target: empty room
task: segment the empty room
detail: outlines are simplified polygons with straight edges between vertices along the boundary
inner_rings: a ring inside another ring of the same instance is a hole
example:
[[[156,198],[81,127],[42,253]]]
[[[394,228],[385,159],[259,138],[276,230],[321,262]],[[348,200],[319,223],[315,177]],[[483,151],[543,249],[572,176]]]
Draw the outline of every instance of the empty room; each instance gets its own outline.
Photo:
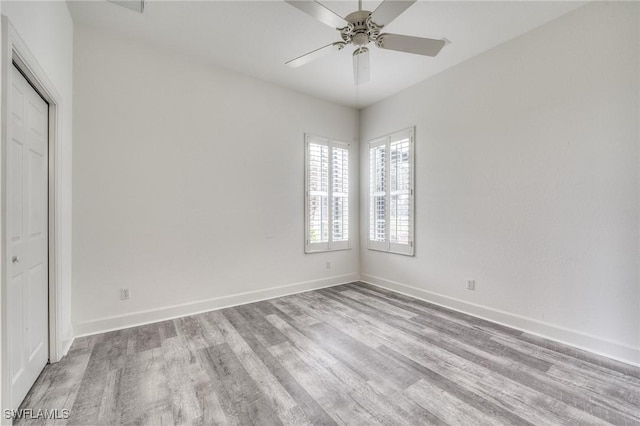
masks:
[[[245,1],[90,0],[0,1],[0,37],[0,425],[640,425],[640,1],[273,0]]]

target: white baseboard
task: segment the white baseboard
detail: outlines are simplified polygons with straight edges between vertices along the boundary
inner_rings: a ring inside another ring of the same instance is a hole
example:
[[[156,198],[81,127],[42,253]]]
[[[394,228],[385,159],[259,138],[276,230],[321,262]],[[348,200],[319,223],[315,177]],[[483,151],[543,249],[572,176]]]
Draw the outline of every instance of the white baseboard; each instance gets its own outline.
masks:
[[[409,285],[366,274],[361,274],[361,281],[376,286],[423,300],[447,308],[487,320],[574,347],[636,366],[640,366],[640,348],[631,346],[594,335],[548,323],[527,317],[476,304]]]
[[[333,286],[358,281],[360,276],[356,273],[296,283],[236,294],[149,310],[101,318],[85,322],[73,324],[75,338],[152,323],[245,304]]]

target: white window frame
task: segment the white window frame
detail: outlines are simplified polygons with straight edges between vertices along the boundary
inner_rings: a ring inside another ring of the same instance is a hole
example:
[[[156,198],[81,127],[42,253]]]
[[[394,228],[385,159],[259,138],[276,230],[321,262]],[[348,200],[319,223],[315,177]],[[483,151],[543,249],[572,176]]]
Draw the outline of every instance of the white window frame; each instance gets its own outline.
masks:
[[[304,221],[305,225],[304,242],[305,240],[305,253],[314,253],[343,250],[347,250],[351,249],[351,241],[352,235],[351,218],[350,214],[353,202],[353,197],[351,191],[351,174],[352,155],[349,143],[339,141],[311,134],[305,134],[305,206],[304,211],[305,217]],[[312,243],[309,238],[310,234],[310,187],[310,144],[315,144],[327,146],[329,151],[329,159],[331,160],[333,149],[337,148],[342,149],[346,149],[348,154],[347,169],[347,173],[349,181],[348,186],[347,200],[348,206],[346,214],[347,216],[347,228],[348,236],[347,240],[335,241],[333,239],[332,200],[333,202],[333,182],[331,178],[333,170],[333,161],[328,162],[328,216],[328,241]]]
[[[415,127],[405,129],[395,132],[370,141],[368,145],[368,161],[369,169],[368,190],[367,245],[368,249],[410,256],[414,256],[414,241],[415,231],[414,227],[415,213],[414,209],[415,203]],[[390,210],[391,200],[389,163],[391,147],[392,143],[400,141],[409,138],[409,223],[409,234],[407,243],[390,242],[390,233],[391,225]],[[371,168],[371,149],[382,146],[385,148],[384,192],[385,206],[384,220],[385,226],[385,236],[383,240],[371,240],[371,216],[376,213],[372,209],[372,196],[371,189],[372,173],[376,173]]]

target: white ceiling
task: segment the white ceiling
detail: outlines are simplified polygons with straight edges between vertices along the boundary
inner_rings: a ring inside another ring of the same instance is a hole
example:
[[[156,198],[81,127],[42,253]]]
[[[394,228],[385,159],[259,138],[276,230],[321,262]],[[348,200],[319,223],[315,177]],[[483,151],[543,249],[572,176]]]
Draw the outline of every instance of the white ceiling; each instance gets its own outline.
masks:
[[[146,4],[144,13],[140,14],[106,1],[67,1],[74,21],[78,25],[114,31],[123,35],[187,53],[200,59],[259,79],[348,106],[367,106],[560,16],[580,6],[586,2],[556,1],[419,1],[385,28],[385,32],[433,38],[445,37],[451,41],[435,58],[384,50],[370,46],[371,68],[371,81],[356,88],[353,83],[352,54],[353,48],[349,46],[341,51],[296,69],[285,66],[286,61],[340,39],[338,32],[280,0],[244,1],[168,1],[149,0]],[[337,14],[344,16],[357,9],[357,0],[322,2]],[[365,1],[362,9],[373,11],[381,1]]]

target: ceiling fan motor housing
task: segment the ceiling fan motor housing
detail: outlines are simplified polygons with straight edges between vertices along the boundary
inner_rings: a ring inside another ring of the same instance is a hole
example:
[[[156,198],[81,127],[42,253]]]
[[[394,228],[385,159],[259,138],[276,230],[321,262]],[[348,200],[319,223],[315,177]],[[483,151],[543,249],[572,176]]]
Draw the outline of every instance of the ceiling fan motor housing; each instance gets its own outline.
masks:
[[[371,20],[371,11],[361,10],[353,12],[345,17],[345,19],[349,24],[347,27],[340,29],[340,31],[342,38],[347,44],[351,43],[358,47],[362,47],[371,42],[376,40],[380,33],[380,27]]]

